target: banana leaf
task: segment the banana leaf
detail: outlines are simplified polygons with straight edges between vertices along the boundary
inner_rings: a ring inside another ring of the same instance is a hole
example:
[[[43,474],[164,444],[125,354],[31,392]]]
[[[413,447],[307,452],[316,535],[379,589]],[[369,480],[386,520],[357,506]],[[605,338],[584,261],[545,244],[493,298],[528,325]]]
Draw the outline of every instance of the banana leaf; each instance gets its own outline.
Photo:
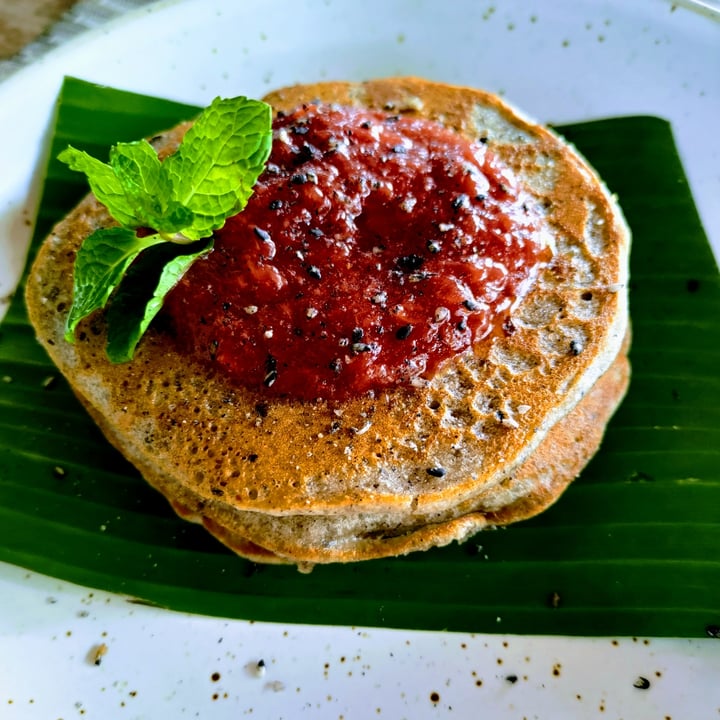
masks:
[[[198,527],[178,519],[168,505],[104,439],[34,339],[19,290],[0,328],[0,560],[73,582],[118,593],[166,608],[210,615],[289,623],[312,623],[532,634],[698,637],[715,634],[720,621],[720,286],[716,263],[700,223],[668,123],[656,117],[622,117],[557,127],[593,164],[619,199],[633,232],[631,306],[634,339],[631,354],[633,377],[629,394],[609,426],[601,451],[556,505],[538,517],[505,529],[480,533],[467,543],[400,558],[317,568],[308,576],[288,567],[258,565],[236,557]],[[82,179],[54,160],[68,142],[101,158],[113,142],[149,136],[197,113],[194,107],[67,79],[59,98],[34,246],[87,190]]]

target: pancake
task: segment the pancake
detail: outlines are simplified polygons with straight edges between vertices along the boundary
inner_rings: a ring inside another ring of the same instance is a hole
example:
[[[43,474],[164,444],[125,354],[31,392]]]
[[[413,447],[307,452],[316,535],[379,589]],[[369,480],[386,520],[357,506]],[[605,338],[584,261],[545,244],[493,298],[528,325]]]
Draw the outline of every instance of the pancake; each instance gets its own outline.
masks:
[[[513,333],[498,336],[447,361],[423,387],[394,389],[341,401],[265,397],[262,391],[242,387],[178,350],[158,328],[150,327],[131,362],[113,366],[105,357],[106,331],[102,312],[81,322],[75,345],[63,340],[67,312],[72,300],[72,273],[76,249],[92,231],[113,223],[104,208],[90,195],[55,228],[40,250],[29,275],[26,292],[29,315],[42,344],[108,438],[172,504],[181,515],[198,520],[240,554],[258,560],[306,564],[355,560],[408,552],[464,538],[488,524],[511,522],[539,511],[556,498],[597,449],[606,422],[625,391],[628,373],[623,342],[628,333],[627,272],[630,235],[617,204],[591,167],[567,142],[488,92],[412,78],[393,78],[360,83],[331,82],[291,87],[271,93],[266,99],[276,111],[289,112],[311,99],[432,119],[472,140],[482,140],[516,175],[543,210],[545,228],[555,253],[512,314]],[[189,125],[185,123],[161,135],[156,143],[162,157],[173,151]],[[596,427],[577,442],[574,431],[576,417],[596,417]]]

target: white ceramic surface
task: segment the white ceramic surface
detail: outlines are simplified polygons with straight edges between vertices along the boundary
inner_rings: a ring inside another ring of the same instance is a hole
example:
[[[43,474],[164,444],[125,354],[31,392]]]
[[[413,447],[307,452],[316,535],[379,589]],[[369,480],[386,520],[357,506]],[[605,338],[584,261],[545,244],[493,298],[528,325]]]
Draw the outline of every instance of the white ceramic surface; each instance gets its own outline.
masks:
[[[711,16],[660,0],[558,0],[554,2],[511,0],[366,0],[360,4],[330,0],[181,0],[144,7],[54,50],[0,84],[0,296],[10,292],[21,265],[37,201],[37,181],[55,98],[64,74],[204,105],[216,95],[260,94],[273,87],[296,81],[412,74],[496,90],[539,120],[557,122],[623,114],[650,113],[671,119],[705,227],[718,256],[720,247],[720,23]],[[720,718],[720,644],[715,640],[537,638],[293,626],[228,621],[164,612],[0,564],[0,718],[222,718],[481,718]],[[101,646],[106,651],[97,666],[93,659]]]

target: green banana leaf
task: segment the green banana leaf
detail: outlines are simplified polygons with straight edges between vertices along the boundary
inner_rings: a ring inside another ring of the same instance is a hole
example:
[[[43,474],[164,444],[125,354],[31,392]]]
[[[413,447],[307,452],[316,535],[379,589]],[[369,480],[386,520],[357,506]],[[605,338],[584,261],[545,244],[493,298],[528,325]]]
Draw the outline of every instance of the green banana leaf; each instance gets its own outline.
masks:
[[[716,264],[699,221],[667,122],[653,117],[625,117],[558,127],[591,161],[620,200],[633,231],[631,308],[634,337],[631,355],[634,374],[629,395],[608,428],[602,450],[558,503],[539,517],[502,530],[482,532],[466,543],[402,558],[317,568],[308,576],[292,568],[256,565],[234,556],[197,526],[179,520],[169,507],[105,441],[36,342],[19,291],[0,329],[0,560],[77,583],[119,593],[167,608],[211,615],[270,621],[534,634],[662,636],[698,637],[715,634],[720,620],[720,286]],[[54,159],[69,142],[100,157],[111,143],[151,135],[195,114],[196,108],[67,79],[61,93],[34,243],[38,242],[87,189],[82,180]]]

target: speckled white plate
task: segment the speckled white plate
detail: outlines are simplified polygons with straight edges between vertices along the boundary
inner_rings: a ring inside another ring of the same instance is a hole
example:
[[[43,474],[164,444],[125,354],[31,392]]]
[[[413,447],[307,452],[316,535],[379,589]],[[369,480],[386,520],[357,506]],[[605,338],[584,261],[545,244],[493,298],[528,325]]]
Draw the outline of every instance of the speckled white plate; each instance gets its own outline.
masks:
[[[699,209],[714,248],[720,256],[720,133],[716,132],[720,108],[720,22],[708,0],[703,10],[688,2],[600,0],[496,0],[365,0],[361,3],[321,0],[181,0],[150,5],[83,35],[49,53],[0,84],[0,296],[9,293],[16,280],[31,230],[46,134],[63,74],[203,105],[216,95],[261,95],[269,88],[296,81],[412,74],[499,91],[539,120],[561,122],[623,114],[651,113],[671,119]],[[638,638],[538,638],[293,626],[228,621],[164,612],[0,564],[0,718],[232,718],[432,718],[709,718],[720,717],[720,647],[719,642]]]

